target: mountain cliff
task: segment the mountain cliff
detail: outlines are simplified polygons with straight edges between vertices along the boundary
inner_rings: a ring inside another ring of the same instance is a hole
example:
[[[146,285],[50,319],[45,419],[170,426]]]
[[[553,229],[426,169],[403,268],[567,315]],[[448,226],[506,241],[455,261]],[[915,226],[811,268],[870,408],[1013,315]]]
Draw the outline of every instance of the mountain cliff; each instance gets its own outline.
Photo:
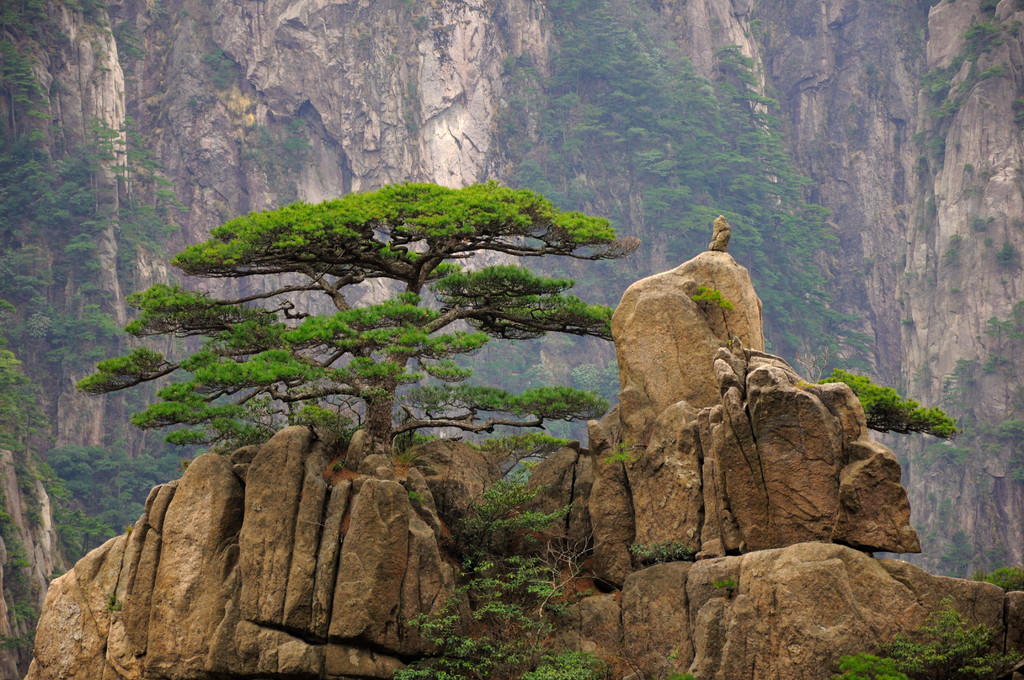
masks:
[[[890,3],[882,0],[696,0],[590,3],[522,0],[349,2],[118,1],[7,3],[0,31],[4,133],[0,296],[16,306],[3,331],[40,389],[62,459],[175,457],[125,423],[133,406],[118,398],[87,399],[72,387],[97,358],[115,353],[127,293],[168,277],[167,253],[205,238],[211,228],[238,214],[298,199],[314,201],[395,181],[426,180],[454,186],[491,178],[538,188],[570,207],[606,214],[647,243],[642,258],[589,284],[612,301],[636,277],[671,267],[705,247],[708,218],[728,209],[737,232],[735,254],[762,288],[769,342],[792,360],[798,352],[817,368],[837,352],[925,403],[940,404],[961,419],[966,433],[952,445],[891,442],[902,463],[926,566],[958,574],[1024,560],[1024,437],[1019,378],[1024,312],[1018,307],[1024,215],[1021,190],[1021,21],[1024,15],[1017,0]],[[799,220],[752,208],[774,177],[793,190],[759,205],[788,205]],[[758,172],[732,155],[759,130],[778,136],[756,140]],[[546,347],[543,369],[568,376],[556,349]],[[595,352],[592,364],[604,371],[612,359]],[[145,491],[134,489],[132,512],[141,506]],[[827,207],[827,219],[806,205]],[[688,117],[705,127],[682,127]]]

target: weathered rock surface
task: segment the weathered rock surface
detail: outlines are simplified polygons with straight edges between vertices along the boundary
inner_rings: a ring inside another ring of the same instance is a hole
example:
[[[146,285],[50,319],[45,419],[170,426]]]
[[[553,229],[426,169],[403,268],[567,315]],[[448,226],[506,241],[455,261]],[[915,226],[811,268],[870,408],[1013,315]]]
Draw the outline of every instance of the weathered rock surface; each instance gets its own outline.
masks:
[[[637,281],[627,289],[613,316],[612,331],[616,346],[621,384],[620,413],[624,440],[632,447],[645,445],[654,421],[666,407],[684,400],[697,409],[717,403],[718,389],[713,363],[717,348],[737,336],[745,346],[761,350],[764,346],[761,318],[761,303],[754,292],[748,272],[726,252],[708,251],[672,270]],[[692,299],[699,286],[717,290],[733,305],[732,309],[697,303]]]
[[[0,601],[0,639],[7,642],[0,650],[0,678],[18,678],[27,670],[31,657],[31,635],[35,622],[25,616],[26,607],[36,611],[41,609],[47,595],[47,587],[52,574],[64,567],[65,562],[58,545],[58,534],[54,523],[51,500],[38,475],[37,463],[29,453],[0,449],[0,509],[4,514],[3,535],[0,539],[0,582],[5,585]]]
[[[620,406],[602,422],[590,422],[590,450],[594,458],[595,480],[589,503],[595,538],[594,572],[604,581],[621,586],[637,560],[630,558],[630,546],[670,546],[706,557],[776,548],[808,541],[837,542],[869,550],[920,552],[919,540],[909,522],[910,507],[900,481],[900,467],[891,451],[868,438],[863,408],[846,384],[810,385],[783,360],[761,351],[760,305],[746,272],[723,251],[709,251],[669,272],[644,279],[628,289],[612,321],[622,380]],[[699,287],[718,290],[735,308],[701,309],[691,298]],[[747,348],[744,338],[753,338],[756,346]]]
[[[302,426],[284,429],[255,452],[242,450],[233,458],[206,453],[190,464],[181,480],[154,489],[134,530],[97,548],[50,586],[28,678],[166,679],[238,676],[336,678],[388,678],[410,656],[430,648],[407,621],[436,611],[454,590],[453,569],[441,556],[434,527],[440,524],[422,504],[411,505],[408,490],[398,481],[358,477],[330,487],[323,476],[329,461],[322,445]],[[245,465],[245,482],[235,471]]]
[[[839,657],[871,649],[923,624],[929,613],[941,609],[948,600],[971,625],[984,624],[995,630],[1000,650],[1024,652],[1024,646],[1010,635],[1003,643],[1003,630],[1020,628],[1017,616],[1018,597],[987,584],[933,576],[905,562],[875,559],[849,547],[819,543],[800,543],[788,547],[689,563],[679,562],[657,565],[632,573],[626,581],[618,609],[605,595],[586,599],[574,608],[574,616],[589,623],[587,634],[578,634],[579,644],[626,661],[629,671],[650,677],[689,672],[702,679],[729,680],[735,678],[824,680],[831,677]],[[613,622],[621,620],[621,638],[615,640]]]
[[[593,533],[588,504],[594,480],[593,460],[588,451],[580,451],[579,444],[560,449],[538,464],[530,473],[529,482],[530,489],[539,489],[538,495],[528,504],[526,509],[546,513],[553,513],[571,505],[571,509],[564,521],[549,530],[549,538],[564,539],[569,545],[582,550],[593,546]]]

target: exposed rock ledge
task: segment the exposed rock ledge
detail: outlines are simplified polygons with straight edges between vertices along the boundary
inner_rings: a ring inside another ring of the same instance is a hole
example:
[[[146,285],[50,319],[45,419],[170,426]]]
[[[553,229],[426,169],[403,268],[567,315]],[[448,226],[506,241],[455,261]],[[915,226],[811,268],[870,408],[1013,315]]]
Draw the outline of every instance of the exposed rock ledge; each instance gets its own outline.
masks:
[[[452,572],[437,548],[433,492],[460,488],[473,495],[483,468],[463,446],[444,443],[425,453],[436,464],[426,481],[414,467],[403,481],[360,475],[327,488],[323,450],[303,428],[288,428],[258,450],[244,449],[229,458],[207,453],[191,464],[181,480],[155,488],[134,531],[103,544],[51,585],[39,627],[30,680],[80,678],[101,680],[261,678],[265,680],[387,678],[406,661],[426,650],[422,640],[404,623],[420,612],[433,612],[452,589]],[[901,561],[876,559],[847,546],[811,542],[741,555],[659,565],[632,572],[620,593],[587,597],[558,623],[558,643],[627,662],[652,674],[687,669],[701,678],[829,678],[838,656],[864,651],[918,625],[948,597],[967,619],[994,627],[1006,649],[1024,649],[1024,593],[1005,593],[993,585],[933,576]],[[553,471],[586,467],[587,452],[565,448],[536,474],[550,477],[554,494],[585,494],[585,475],[564,486],[549,476]],[[423,501],[413,508],[407,491],[415,489]],[[732,578],[736,588],[713,586]]]

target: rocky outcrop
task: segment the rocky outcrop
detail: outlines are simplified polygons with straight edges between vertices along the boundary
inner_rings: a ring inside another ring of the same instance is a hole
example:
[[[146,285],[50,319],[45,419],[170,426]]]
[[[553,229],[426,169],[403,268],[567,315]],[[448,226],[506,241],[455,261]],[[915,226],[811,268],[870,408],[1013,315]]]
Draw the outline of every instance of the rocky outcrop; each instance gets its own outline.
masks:
[[[633,568],[630,547],[674,545],[706,557],[770,549],[808,541],[834,542],[869,550],[919,552],[919,540],[909,521],[910,507],[900,481],[900,466],[891,451],[868,437],[863,407],[846,384],[813,385],[803,381],[784,360],[761,351],[760,304],[745,270],[724,251],[709,251],[669,272],[644,279],[628,289],[612,321],[623,387],[618,410],[590,427],[596,477],[589,507],[595,535],[595,572],[608,583],[622,584]]]
[[[598,595],[583,599],[569,610],[559,631],[559,644],[594,652],[609,661],[614,677],[668,677],[674,673],[688,673],[707,680],[730,680],[734,678],[820,680],[831,678],[840,657],[870,650],[924,624],[929,614],[951,604],[970,625],[983,624],[993,629],[997,650],[1024,653],[1024,647],[1012,631],[1020,629],[1018,593],[1007,593],[988,584],[934,576],[902,561],[876,559],[849,547],[820,543],[801,543],[784,548],[698,561],[662,563],[630,574],[618,596]]]
[[[671,672],[689,672],[700,678],[727,680],[732,678],[817,680],[830,677],[838,657],[873,649],[898,633],[916,628],[947,599],[972,625],[982,623],[994,629],[998,640],[1011,622],[1003,611],[1010,596],[987,584],[936,577],[901,561],[877,560],[849,547],[819,543],[803,543],[783,548],[688,563],[657,565],[630,575],[621,598],[622,651],[635,667],[654,677],[664,677]]]
[[[402,481],[352,474],[331,485],[325,479],[329,457],[307,428],[293,427],[283,430],[259,449],[240,449],[232,458],[208,453],[191,462],[181,480],[154,488],[133,531],[103,544],[52,584],[40,622],[30,678],[215,678],[228,674],[267,677],[387,678],[410,657],[425,652],[429,647],[407,621],[437,611],[454,590],[453,568],[442,557],[434,527],[440,523],[419,503],[414,506]]]
[[[622,390],[620,394],[620,421],[623,429],[622,440],[632,447],[646,441],[654,421],[665,408],[682,400],[699,409],[717,402],[718,390],[713,363],[717,348],[737,337],[745,346],[760,350],[764,348],[760,301],[755,294],[748,272],[725,251],[707,251],[675,269],[640,280],[626,290],[613,316],[612,331],[615,342]],[[701,302],[693,300],[701,288],[719,293],[724,302]]]
[[[31,657],[32,635],[37,615],[43,606],[49,582],[55,573],[62,571],[66,563],[60,551],[51,500],[38,474],[37,464],[28,453],[0,449],[0,582],[4,587],[0,605],[0,678],[18,678],[26,671]]]

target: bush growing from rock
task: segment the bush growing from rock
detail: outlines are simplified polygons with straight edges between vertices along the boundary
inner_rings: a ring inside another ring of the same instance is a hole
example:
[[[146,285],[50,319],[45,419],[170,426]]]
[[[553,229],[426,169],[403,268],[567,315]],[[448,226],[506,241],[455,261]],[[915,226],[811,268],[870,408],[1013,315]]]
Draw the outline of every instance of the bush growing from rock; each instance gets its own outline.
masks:
[[[665,543],[644,544],[636,543],[630,546],[629,551],[637,560],[640,564],[645,566],[676,561],[693,561],[695,557],[695,552],[680,541],[670,541]]]
[[[973,577],[975,581],[982,581],[994,584],[1007,591],[1024,591],[1024,568],[1020,567],[1002,567],[989,573],[981,572],[977,572]]]
[[[531,540],[532,534],[543,531],[568,512],[568,508],[549,514],[522,509],[541,489],[528,489],[524,478],[502,480],[485,490],[480,501],[454,528],[451,546],[463,563],[462,584],[435,617],[422,615],[409,623],[438,648],[435,654],[412,664],[409,668],[396,672],[394,680],[487,680],[491,678],[521,678],[525,680],[597,680],[603,676],[603,665],[592,654],[565,651],[557,653],[544,647],[553,627],[545,613],[559,610],[556,601],[575,574],[565,578],[561,565],[544,563],[539,557],[514,554],[519,542]]]
[[[898,634],[892,642],[881,647],[880,657],[864,654],[842,657],[838,666],[845,673],[833,676],[834,680],[994,680],[1006,674],[1021,659],[1013,653],[990,653],[996,631],[983,624],[971,626],[951,604],[949,600],[944,600],[944,608],[929,615],[927,622],[909,635]]]

